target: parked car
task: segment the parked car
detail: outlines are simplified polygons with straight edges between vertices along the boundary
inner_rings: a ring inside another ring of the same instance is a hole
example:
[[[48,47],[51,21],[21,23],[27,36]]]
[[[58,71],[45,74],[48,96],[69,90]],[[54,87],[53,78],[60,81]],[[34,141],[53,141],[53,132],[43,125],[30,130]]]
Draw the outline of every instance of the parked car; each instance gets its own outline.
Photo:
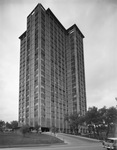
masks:
[[[104,141],[102,143],[104,148],[106,148],[108,150],[117,150],[117,137],[115,138],[108,138]]]

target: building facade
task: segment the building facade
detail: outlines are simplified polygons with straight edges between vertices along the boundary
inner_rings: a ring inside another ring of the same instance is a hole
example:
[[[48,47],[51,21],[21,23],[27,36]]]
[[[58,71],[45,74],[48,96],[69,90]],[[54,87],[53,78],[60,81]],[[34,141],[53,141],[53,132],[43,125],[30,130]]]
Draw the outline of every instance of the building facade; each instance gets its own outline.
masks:
[[[86,100],[85,77],[84,63],[83,44],[83,40],[84,36],[75,24],[68,29],[65,29],[49,8],[46,11],[40,3],[35,8],[29,15],[27,18],[27,28],[25,32],[20,36],[20,71],[19,94],[19,125],[28,124],[34,127],[36,124],[41,125],[42,128],[49,128],[53,126],[57,128],[62,131],[66,130],[68,128],[65,122],[64,118],[65,114],[71,114],[69,113],[80,112],[83,116],[86,111]]]

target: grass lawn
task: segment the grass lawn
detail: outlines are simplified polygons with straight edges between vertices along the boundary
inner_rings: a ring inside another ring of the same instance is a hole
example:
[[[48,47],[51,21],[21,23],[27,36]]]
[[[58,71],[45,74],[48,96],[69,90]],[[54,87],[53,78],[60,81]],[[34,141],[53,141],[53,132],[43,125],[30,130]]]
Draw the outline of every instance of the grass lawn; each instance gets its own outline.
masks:
[[[64,142],[59,139],[53,136],[44,134],[42,133],[43,134],[31,133],[27,133],[25,136],[17,134],[18,133],[0,133],[0,146],[4,146],[7,145],[5,146],[10,145],[8,146],[13,145],[20,145],[27,144],[25,145],[32,144],[49,144],[58,143],[62,143]]]

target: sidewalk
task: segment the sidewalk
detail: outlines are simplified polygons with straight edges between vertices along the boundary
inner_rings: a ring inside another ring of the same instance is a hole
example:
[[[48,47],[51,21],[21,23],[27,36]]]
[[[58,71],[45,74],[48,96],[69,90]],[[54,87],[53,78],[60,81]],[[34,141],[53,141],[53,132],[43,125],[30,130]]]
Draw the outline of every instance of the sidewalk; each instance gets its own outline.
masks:
[[[60,133],[58,134],[63,134],[74,137],[84,139],[96,142],[100,142],[100,140],[91,138],[86,137],[82,136],[69,134],[64,133]]]
[[[47,134],[49,134],[58,138],[64,141],[62,138],[58,137],[59,134],[63,135],[61,134],[72,136],[78,138],[84,139],[97,142],[100,142],[100,140],[86,137],[77,135],[70,134],[64,133],[56,133],[54,136],[54,133],[48,132],[44,133]]]
[[[45,134],[50,134],[48,135],[54,136],[59,139],[63,141],[63,144],[67,144],[67,143],[64,138],[61,138],[57,135],[61,133],[55,133],[55,134],[51,132],[45,132]]]

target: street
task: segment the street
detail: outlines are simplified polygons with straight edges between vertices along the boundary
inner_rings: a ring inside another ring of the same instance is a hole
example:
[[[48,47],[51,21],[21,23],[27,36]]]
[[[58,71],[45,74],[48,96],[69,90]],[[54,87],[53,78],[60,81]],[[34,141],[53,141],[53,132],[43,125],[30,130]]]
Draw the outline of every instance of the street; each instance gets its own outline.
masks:
[[[69,135],[60,133],[56,135],[58,136],[57,137],[62,139],[63,141],[64,139],[65,144],[58,144],[45,146],[33,147],[26,147],[8,148],[6,149],[13,150],[38,150],[36,149],[41,150],[106,150],[102,147],[102,143],[98,141],[85,138],[79,137],[73,135]]]

